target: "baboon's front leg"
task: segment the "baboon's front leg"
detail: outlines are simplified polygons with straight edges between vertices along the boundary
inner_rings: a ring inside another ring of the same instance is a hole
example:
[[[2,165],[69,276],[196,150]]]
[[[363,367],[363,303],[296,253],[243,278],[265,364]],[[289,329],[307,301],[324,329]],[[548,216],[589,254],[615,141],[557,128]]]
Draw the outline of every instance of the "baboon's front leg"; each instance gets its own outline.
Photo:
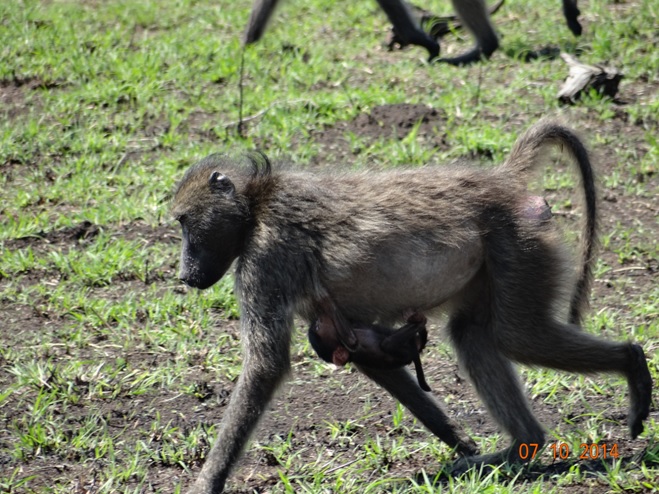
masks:
[[[290,369],[290,329],[293,323],[290,318],[271,318],[278,319],[267,326],[258,323],[243,311],[241,333],[244,357],[243,369],[222,420],[217,438],[194,485],[188,494],[217,494],[222,492],[227,478],[264,411],[271,400],[276,389]]]

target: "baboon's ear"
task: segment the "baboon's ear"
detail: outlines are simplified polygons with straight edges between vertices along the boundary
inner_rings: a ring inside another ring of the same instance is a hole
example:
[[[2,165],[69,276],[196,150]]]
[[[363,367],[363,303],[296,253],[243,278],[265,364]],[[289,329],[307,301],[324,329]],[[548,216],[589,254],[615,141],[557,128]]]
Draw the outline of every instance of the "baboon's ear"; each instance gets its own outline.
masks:
[[[233,193],[235,190],[235,186],[227,176],[218,171],[213,171],[210,176],[209,181],[209,185],[213,191],[224,193]]]

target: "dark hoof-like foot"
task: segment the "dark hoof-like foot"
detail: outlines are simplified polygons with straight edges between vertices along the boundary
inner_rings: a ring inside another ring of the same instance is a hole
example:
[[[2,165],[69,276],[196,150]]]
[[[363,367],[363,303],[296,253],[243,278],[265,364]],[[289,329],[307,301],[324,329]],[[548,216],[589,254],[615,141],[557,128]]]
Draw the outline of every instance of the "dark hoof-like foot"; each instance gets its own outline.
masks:
[[[631,437],[634,439],[643,432],[644,428],[643,421],[648,417],[651,404],[651,395],[653,382],[647,364],[644,352],[639,345],[633,344],[629,348],[632,354],[631,363],[631,367],[628,379],[630,394],[630,408],[628,419]]]
[[[491,470],[509,462],[510,460],[510,448],[509,448],[502,451],[490,454],[463,457],[455,461],[448,471],[451,476],[458,476],[464,474],[470,470],[475,469],[482,471],[486,471]]]
[[[503,463],[494,463],[486,460],[489,455],[481,455],[477,456],[465,457],[457,460],[452,464],[448,470],[448,474],[452,477],[458,477],[463,475],[472,470],[480,471],[482,473],[486,473],[500,466]]]

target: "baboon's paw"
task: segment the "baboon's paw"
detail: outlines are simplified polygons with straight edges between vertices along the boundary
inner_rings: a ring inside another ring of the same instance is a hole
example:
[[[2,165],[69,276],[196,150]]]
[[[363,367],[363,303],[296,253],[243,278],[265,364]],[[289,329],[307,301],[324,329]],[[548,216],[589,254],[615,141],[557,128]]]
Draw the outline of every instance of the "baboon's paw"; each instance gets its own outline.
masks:
[[[471,457],[478,455],[479,451],[478,447],[475,441],[470,437],[463,433],[458,435],[460,436],[459,441],[455,449],[458,453],[466,458]]]
[[[632,439],[636,438],[644,429],[643,421],[648,417],[651,404],[652,380],[647,364],[644,352],[639,345],[634,344],[630,346],[632,354],[632,366],[629,377],[630,401],[630,409],[628,419],[629,426]]]
[[[479,470],[482,472],[486,472],[503,464],[507,463],[508,450],[495,453],[482,455],[468,456],[457,459],[449,469],[449,474],[454,477],[463,475],[465,473],[473,469]]]

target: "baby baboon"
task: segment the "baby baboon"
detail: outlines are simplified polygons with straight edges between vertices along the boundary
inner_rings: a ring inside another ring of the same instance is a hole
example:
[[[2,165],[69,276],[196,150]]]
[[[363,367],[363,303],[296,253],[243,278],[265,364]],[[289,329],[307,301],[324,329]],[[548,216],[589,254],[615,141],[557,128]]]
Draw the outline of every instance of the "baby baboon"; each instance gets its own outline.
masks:
[[[413,362],[419,386],[425,391],[431,391],[426,381],[420,359],[420,353],[425,348],[427,341],[426,318],[422,314],[414,313],[407,320],[407,324],[396,330],[375,324],[367,325],[360,325],[353,328],[357,344],[354,350],[349,350],[342,344],[338,335],[336,323],[327,315],[321,314],[316,321],[312,322],[308,331],[308,338],[313,348],[320,357],[327,362],[342,366],[349,362],[369,367],[376,368],[392,369],[401,367]]]
[[[461,25],[467,28],[475,38],[475,46],[464,54],[451,58],[444,58],[437,60],[454,65],[464,65],[479,61],[484,58],[489,58],[499,45],[498,37],[490,21],[490,17],[487,9],[484,0],[451,0],[454,9],[461,21]],[[418,20],[414,18],[404,0],[376,0],[392,23],[397,42],[402,46],[409,45],[417,45],[426,48],[429,54],[429,61],[436,59],[439,55],[440,49],[438,41],[422,30]],[[262,37],[268,21],[272,14],[279,0],[255,0],[252,9],[244,37],[245,44],[254,43]],[[577,0],[563,0],[563,10],[569,29],[576,35],[581,35],[582,28],[578,20],[580,12],[577,7]]]
[[[628,422],[632,438],[641,433],[650,408],[652,382],[642,348],[634,343],[608,341],[583,331],[578,325],[589,298],[596,243],[597,203],[589,155],[575,133],[558,124],[546,121],[533,126],[518,139],[506,161],[500,167],[484,168],[461,166],[430,167],[376,172],[329,174],[273,170],[264,155],[252,155],[243,161],[212,154],[187,170],[174,195],[173,214],[182,226],[181,280],[193,287],[206,288],[218,281],[235,261],[235,290],[240,303],[244,364],[214,443],[192,493],[222,492],[227,477],[276,389],[290,370],[291,331],[296,313],[311,322],[321,316],[322,301],[330,300],[353,327],[376,323],[391,327],[411,308],[425,314],[441,306],[449,314],[448,331],[458,357],[491,415],[512,438],[510,447],[494,454],[464,457],[455,465],[458,470],[472,465],[522,461],[518,447],[524,443],[544,444],[545,433],[529,407],[512,362],[582,373],[615,372],[627,377],[630,396]],[[564,244],[551,221],[538,221],[525,212],[528,182],[541,165],[541,153],[548,143],[570,152],[580,176],[585,203],[577,269],[566,258]],[[475,455],[475,444],[449,419],[432,395],[423,391],[407,368],[381,369],[358,364],[359,370],[390,392],[432,432],[462,455]],[[569,300],[569,321],[562,321],[560,306]]]

